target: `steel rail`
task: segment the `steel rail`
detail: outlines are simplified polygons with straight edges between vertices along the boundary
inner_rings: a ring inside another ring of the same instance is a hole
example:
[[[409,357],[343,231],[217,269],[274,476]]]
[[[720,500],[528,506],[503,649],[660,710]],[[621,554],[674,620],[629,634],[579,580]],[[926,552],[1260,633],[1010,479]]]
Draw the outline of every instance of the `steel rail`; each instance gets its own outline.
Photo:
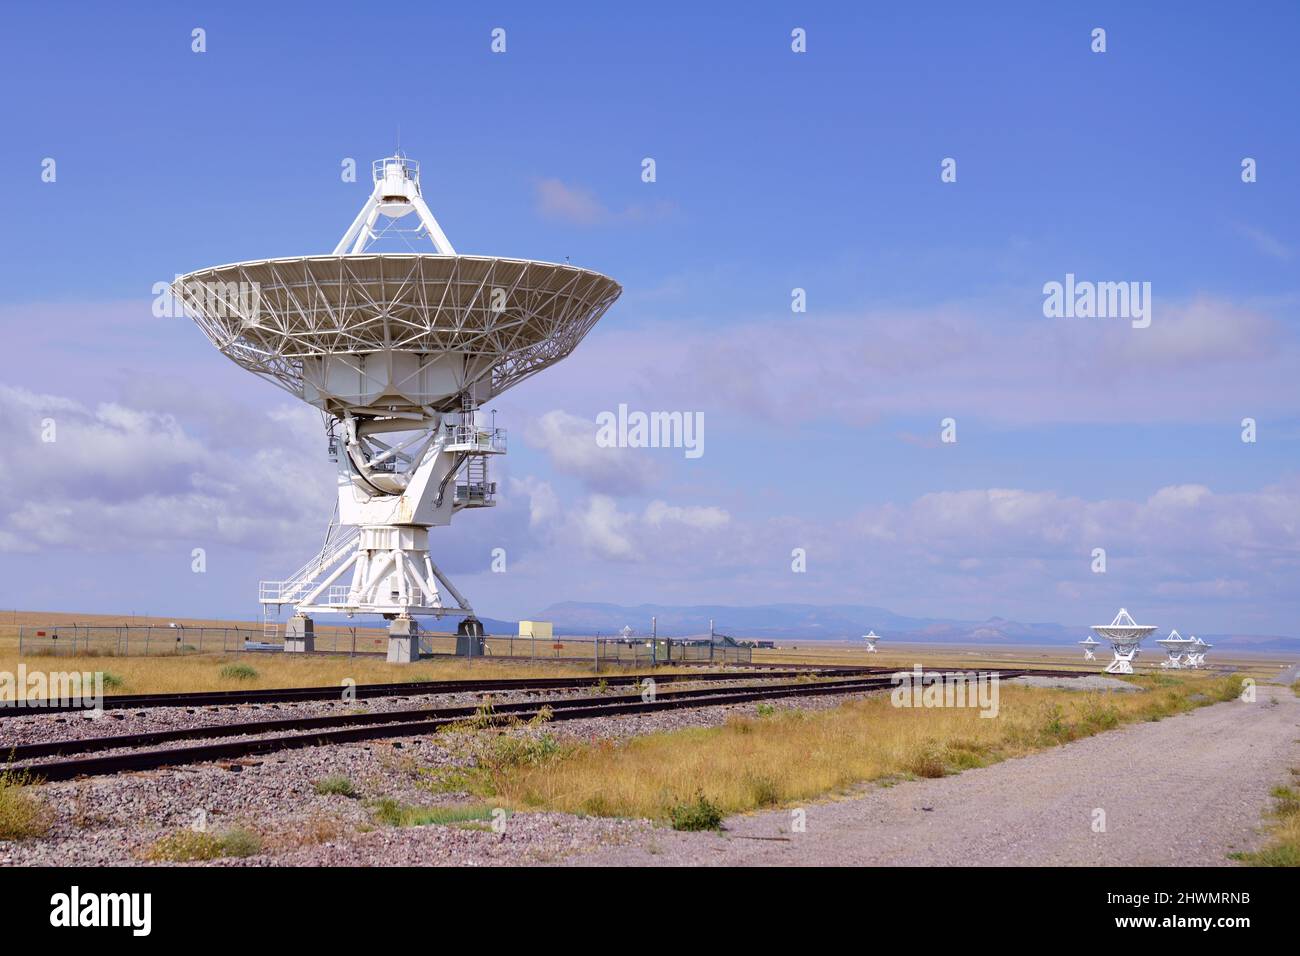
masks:
[[[111,741],[114,747],[148,746],[166,739],[186,739],[269,732],[272,725],[289,724],[322,728],[311,732],[93,757],[81,757],[44,763],[9,763],[7,771],[47,782],[253,756],[313,746],[422,735],[477,716],[486,724],[497,724],[513,719],[529,719],[548,711],[551,722],[593,717],[638,714],[697,707],[720,706],[790,697],[840,695],[886,689],[894,683],[890,677],[868,677],[831,682],[738,688],[706,688],[658,693],[650,701],[634,694],[613,700],[594,697],[497,705],[489,713],[473,707],[463,707],[271,721],[147,733],[113,738],[94,738],[26,745],[29,758],[38,747],[50,753],[65,753],[78,746],[91,753],[100,742]],[[64,750],[48,749],[63,744]]]
[[[183,740],[266,734],[289,731],[330,729],[355,725],[377,725],[407,722],[417,719],[442,719],[457,720],[481,716],[507,719],[518,714],[533,714],[545,708],[555,711],[587,707],[597,704],[633,703],[644,698],[641,694],[611,696],[562,698],[501,703],[489,701],[477,706],[469,705],[344,714],[334,714],[201,725],[125,734],[74,738],[15,745],[3,750],[4,759],[13,762],[52,756],[137,747],[146,747]],[[670,691],[655,691],[655,699],[685,699],[709,697],[728,692],[748,692],[769,689],[778,690],[888,683],[888,678],[872,677],[820,683],[753,685],[730,688],[709,687]]]
[[[112,695],[103,697],[103,709],[108,710],[223,706],[262,703],[286,703],[342,700],[346,691],[349,698],[360,699],[462,693],[567,689],[601,685],[618,686],[639,684],[643,679],[652,678],[659,683],[711,681],[749,679],[753,673],[729,672],[687,673],[672,674],[640,674],[574,677],[477,679],[390,683],[344,686],[273,688],[252,690],[208,691],[135,695]],[[44,705],[40,700],[0,705],[0,717],[79,712],[90,709],[81,705],[67,704]],[[828,667],[819,672],[835,675],[890,673],[895,669],[874,667],[854,668]],[[763,677],[774,679],[807,676],[810,670],[761,671]]]

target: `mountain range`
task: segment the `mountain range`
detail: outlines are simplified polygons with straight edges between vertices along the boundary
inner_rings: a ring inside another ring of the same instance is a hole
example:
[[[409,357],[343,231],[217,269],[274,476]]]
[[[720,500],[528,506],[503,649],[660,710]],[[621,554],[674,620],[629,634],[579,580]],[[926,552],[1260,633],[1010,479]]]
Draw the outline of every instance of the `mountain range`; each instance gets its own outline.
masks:
[[[649,635],[653,616],[660,636],[685,637],[708,635],[710,619],[718,632],[739,638],[790,640],[855,640],[871,629],[888,641],[964,644],[1056,645],[1077,642],[1090,633],[1087,625],[1067,625],[1050,622],[1021,622],[1000,617],[980,621],[910,617],[878,607],[863,605],[774,604],[757,606],[700,605],[690,606],[653,605],[623,606],[607,603],[559,602],[538,613],[535,619],[553,622],[555,633],[575,636],[612,635],[629,625],[637,635]],[[1197,635],[1218,646],[1249,652],[1283,652],[1300,654],[1300,639],[1276,635],[1218,634],[1204,633]],[[485,628],[492,633],[514,633],[517,623],[484,619]]]

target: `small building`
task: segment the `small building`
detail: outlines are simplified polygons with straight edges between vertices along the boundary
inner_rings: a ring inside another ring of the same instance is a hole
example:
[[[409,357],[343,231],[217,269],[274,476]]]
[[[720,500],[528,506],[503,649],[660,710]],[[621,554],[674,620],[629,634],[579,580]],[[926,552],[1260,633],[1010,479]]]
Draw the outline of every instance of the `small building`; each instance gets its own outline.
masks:
[[[532,621],[520,620],[518,637],[550,641],[553,637],[552,622]]]

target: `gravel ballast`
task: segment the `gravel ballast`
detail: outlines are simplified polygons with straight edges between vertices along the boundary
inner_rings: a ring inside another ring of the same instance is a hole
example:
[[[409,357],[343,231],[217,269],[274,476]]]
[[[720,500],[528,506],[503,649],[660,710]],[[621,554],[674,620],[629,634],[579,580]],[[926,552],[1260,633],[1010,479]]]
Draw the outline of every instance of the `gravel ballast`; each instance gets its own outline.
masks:
[[[262,836],[266,851],[250,857],[209,861],[202,865],[470,865],[552,863],[597,846],[622,843],[655,829],[647,822],[529,812],[510,814],[501,833],[484,824],[389,827],[375,822],[374,803],[384,798],[423,807],[486,805],[465,793],[441,793],[430,787],[431,773],[470,765],[457,733],[307,748],[240,760],[34,786],[31,791],[54,811],[51,832],[42,839],[0,843],[0,865],[141,865],[145,851],[159,838],[201,822],[212,834],[234,829],[253,829]],[[754,716],[756,703],[721,707],[706,707],[472,732],[538,737],[548,733],[560,740],[589,742],[692,727],[719,726],[734,716]],[[827,709],[866,694],[786,698],[772,702],[773,708]],[[317,793],[316,782],[335,776],[348,778],[356,787],[358,798]]]
[[[1088,675],[1084,676],[1064,678],[1052,677],[1024,676],[1009,679],[1005,682],[1032,687],[1090,692],[1110,692],[1129,693],[1142,691],[1141,687],[1116,678],[1099,675]]]

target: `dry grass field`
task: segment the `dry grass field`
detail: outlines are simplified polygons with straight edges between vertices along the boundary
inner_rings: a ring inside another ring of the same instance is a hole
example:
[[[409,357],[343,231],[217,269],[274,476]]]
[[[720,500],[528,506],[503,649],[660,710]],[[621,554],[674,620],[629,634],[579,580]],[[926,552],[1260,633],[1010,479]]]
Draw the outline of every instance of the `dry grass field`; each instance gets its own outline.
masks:
[[[772,709],[755,718],[733,718],[723,727],[690,729],[637,737],[622,743],[563,745],[546,738],[521,741],[506,737],[473,740],[477,771],[443,783],[521,810],[551,810],[605,816],[649,817],[686,829],[706,828],[728,814],[786,805],[829,794],[841,794],[864,782],[941,776],[1085,737],[1134,721],[1156,720],[1238,695],[1241,679],[1188,673],[1131,678],[1145,693],[1089,693],[1006,685],[1001,688],[999,714],[988,720],[971,708],[898,708],[885,694],[816,712]]]
[[[28,668],[99,672],[106,674],[105,695],[292,687],[339,686],[346,678],[362,684],[511,677],[575,676],[584,672],[574,666],[461,660],[428,660],[409,665],[389,664],[380,659],[271,654],[210,654],[155,658],[139,656],[110,658],[65,656],[23,659]],[[0,670],[16,671],[17,659],[0,653]],[[254,675],[245,676],[249,667]]]
[[[1265,866],[1300,867],[1300,766],[1291,769],[1291,781],[1276,787],[1272,793],[1275,803],[1268,823],[1269,843],[1258,852],[1240,855],[1236,858],[1246,863]],[[1292,684],[1292,691],[1300,697],[1300,680]]]
[[[573,675],[594,672],[591,663],[582,659],[559,660],[545,643],[536,651],[525,641],[496,637],[491,642],[499,657],[468,660],[445,657],[409,665],[392,665],[372,656],[348,657],[353,638],[346,627],[317,626],[318,650],[339,649],[339,656],[236,652],[238,642],[232,639],[226,653],[208,643],[204,653],[176,654],[179,639],[191,642],[198,628],[240,628],[261,638],[257,623],[123,615],[4,611],[0,613],[0,671],[16,672],[19,660],[48,669],[56,658],[61,670],[102,670],[114,676],[107,693],[122,694],[218,689],[333,685],[348,677],[360,683],[474,678]],[[861,643],[790,641],[773,650],[754,650],[755,663],[785,664],[789,663],[909,668],[918,663],[926,667],[974,669],[984,666],[1100,670],[1102,663],[1085,663],[1078,649],[992,646],[978,648],[882,642],[880,653],[868,654]],[[150,655],[105,656],[101,654],[45,656],[18,655],[18,628],[52,627],[70,628],[73,623],[97,626],[130,625],[155,627]],[[1258,679],[1271,678],[1287,663],[1278,658],[1214,657],[1213,664]],[[387,645],[383,631],[373,628],[358,628],[356,647],[359,652],[381,652]],[[221,673],[231,663],[243,663],[257,672],[255,677],[234,678]],[[434,653],[451,654],[455,644],[451,636],[434,636]],[[1160,655],[1152,649],[1140,662],[1143,669],[1157,669]],[[186,630],[170,629],[174,622]]]
[[[540,651],[535,661],[528,658],[527,642],[517,641],[516,659],[443,657],[412,664],[390,664],[374,656],[349,657],[345,649],[336,654],[298,655],[273,652],[213,652],[176,654],[173,622],[193,633],[200,628],[239,628],[261,632],[254,623],[177,618],[0,611],[0,671],[16,672],[21,661],[31,668],[102,672],[111,676],[105,689],[107,695],[337,685],[347,678],[362,684],[410,681],[576,676],[596,671],[587,660],[557,660],[549,657],[549,646]],[[154,625],[157,651],[148,655],[62,654],[18,654],[18,628],[65,628],[65,641],[73,623],[96,626]],[[362,631],[357,650],[374,652],[386,648],[386,635],[375,628]],[[317,628],[318,650],[337,637],[339,648],[350,648],[346,628]],[[434,653],[451,654],[454,650],[453,636],[434,636]],[[231,676],[230,665],[242,665],[255,671],[255,676]],[[659,668],[657,673],[675,673],[691,668]]]

